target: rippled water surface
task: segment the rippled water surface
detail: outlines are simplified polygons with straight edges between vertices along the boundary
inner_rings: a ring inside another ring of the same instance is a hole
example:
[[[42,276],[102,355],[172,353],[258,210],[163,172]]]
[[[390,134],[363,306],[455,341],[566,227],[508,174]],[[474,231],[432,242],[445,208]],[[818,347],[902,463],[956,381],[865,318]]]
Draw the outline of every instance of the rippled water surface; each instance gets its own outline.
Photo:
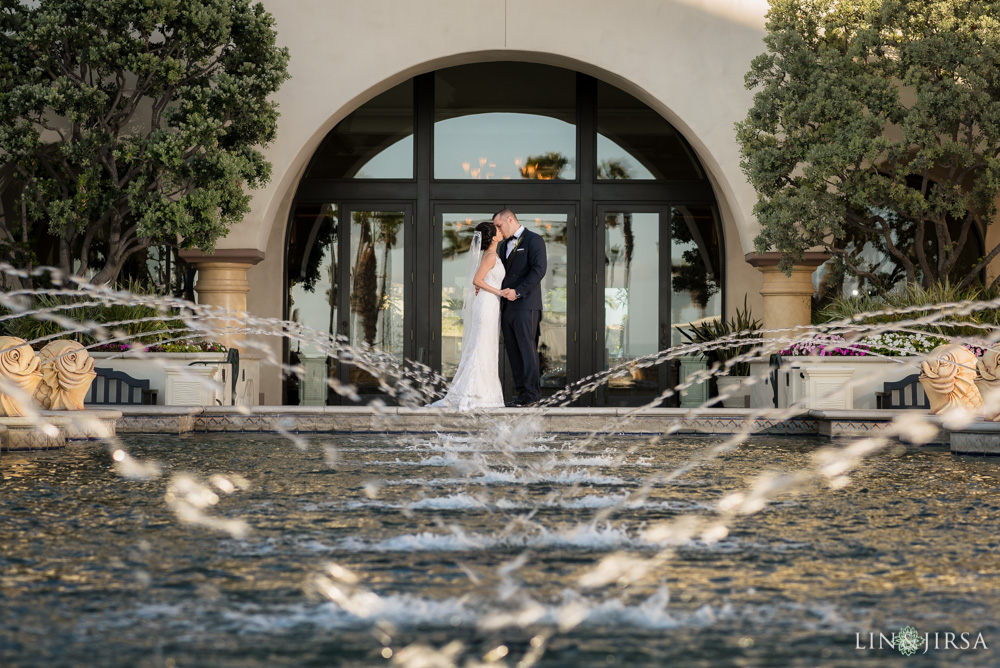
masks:
[[[135,459],[160,463],[163,475],[151,480],[122,479],[106,446],[91,442],[52,452],[3,453],[0,536],[0,666],[368,666],[410,661],[420,645],[459,665],[515,665],[527,655],[545,666],[997,665],[1000,660],[1000,459],[956,457],[941,448],[893,448],[864,461],[841,490],[811,482],[797,493],[780,495],[757,514],[736,517],[716,540],[686,539],[667,554],[670,539],[656,529],[682,516],[710,517],[727,494],[745,489],[766,472],[791,473],[808,466],[824,439],[758,437],[673,479],[662,477],[722,439],[681,437],[654,444],[642,438],[614,438],[582,444],[569,437],[531,434],[482,439],[452,435],[311,435],[299,447],[280,436],[243,434],[129,438],[122,442]],[[208,509],[213,517],[246,521],[246,537],[182,521],[170,506],[170,484],[183,472],[210,486],[217,473],[237,487],[213,485],[220,501]],[[930,650],[907,660],[877,639],[908,625],[931,635]],[[945,633],[964,633],[989,648],[945,649]],[[610,555],[623,575],[604,582],[597,565]],[[621,564],[638,563],[661,554],[657,567],[635,574]]]

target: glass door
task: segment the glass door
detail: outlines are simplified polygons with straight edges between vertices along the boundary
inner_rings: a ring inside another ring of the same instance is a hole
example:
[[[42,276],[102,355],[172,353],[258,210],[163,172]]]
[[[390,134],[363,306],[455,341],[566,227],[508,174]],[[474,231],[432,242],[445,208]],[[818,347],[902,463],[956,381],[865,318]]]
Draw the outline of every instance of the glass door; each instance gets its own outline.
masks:
[[[320,205],[298,205],[294,212],[292,233],[289,243],[290,282],[289,299],[289,318],[319,332],[340,337],[355,348],[369,349],[377,355],[400,361],[405,355],[408,290],[405,278],[408,261],[407,231],[412,217],[408,205],[377,206],[328,203]],[[331,379],[353,383],[362,399],[380,394],[378,378],[353,364],[339,364],[321,345],[310,345],[307,340],[297,342],[289,357],[291,363],[301,366],[303,372],[290,399],[300,405],[321,405],[341,402],[341,398],[329,388]]]
[[[493,207],[440,205],[435,214],[436,228],[440,230],[440,287],[437,293],[440,298],[440,314],[436,334],[431,336],[439,341],[433,352],[433,366],[440,369],[443,376],[450,380],[456,371],[461,358],[463,325],[461,317],[464,304],[470,246],[474,231],[478,223],[491,220],[494,212],[506,206],[511,206],[523,227],[542,236],[546,243],[547,270],[541,284],[543,304],[539,336],[539,354],[543,395],[549,395],[565,386],[569,377],[576,372],[575,350],[569,336],[570,305],[576,297],[571,292],[572,267],[575,263],[571,231],[576,221],[575,207],[557,206],[504,205],[499,203]],[[504,351],[501,345],[500,371],[506,395],[512,397],[513,387]]]
[[[611,206],[599,207],[596,268],[598,331],[598,370],[616,369],[615,377],[598,393],[598,403],[613,405],[636,405],[645,403],[707,366],[702,355],[691,355],[663,364],[650,364],[656,352],[688,342],[680,331],[691,324],[719,318],[721,313],[721,246],[713,207],[676,205],[660,208]],[[667,398],[664,405],[698,406],[708,398],[709,388],[703,381],[683,390],[680,395]]]
[[[668,324],[665,316],[669,309],[669,293],[661,289],[660,276],[669,274],[669,263],[663,251],[669,246],[669,236],[664,228],[662,209],[632,210],[617,207],[598,209],[598,242],[595,247],[600,256],[595,263],[598,289],[596,296],[600,301],[597,311],[601,323],[597,328],[598,370],[620,369],[599,394],[599,404],[630,405],[644,403],[665,390],[670,380],[670,371],[667,365],[647,365],[648,357],[669,345],[666,335]]]

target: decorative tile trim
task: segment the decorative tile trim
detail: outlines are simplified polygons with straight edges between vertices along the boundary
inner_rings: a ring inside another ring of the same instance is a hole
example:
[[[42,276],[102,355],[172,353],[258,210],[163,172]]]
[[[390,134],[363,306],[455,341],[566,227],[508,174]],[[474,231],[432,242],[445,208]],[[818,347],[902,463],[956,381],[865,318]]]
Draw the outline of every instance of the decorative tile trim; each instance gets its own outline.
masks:
[[[189,415],[175,415],[169,416],[151,415],[147,416],[127,415],[119,419],[117,427],[118,433],[125,434],[150,433],[159,434],[181,434],[193,431],[194,425],[194,417]]]
[[[58,430],[53,436],[33,427],[23,428],[18,427],[14,428],[8,427],[4,439],[2,449],[6,451],[25,450],[35,450],[56,449],[65,447],[66,441],[62,428]]]

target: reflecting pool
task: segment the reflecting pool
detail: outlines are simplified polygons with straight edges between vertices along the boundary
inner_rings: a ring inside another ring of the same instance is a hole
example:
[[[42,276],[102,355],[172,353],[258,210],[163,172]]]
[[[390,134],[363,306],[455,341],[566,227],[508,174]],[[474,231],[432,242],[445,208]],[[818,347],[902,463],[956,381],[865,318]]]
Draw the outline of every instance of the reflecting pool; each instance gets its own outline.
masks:
[[[659,443],[631,437],[584,442],[566,436],[501,431],[486,440],[468,435],[313,435],[295,443],[281,436],[252,434],[123,438],[123,445],[137,460],[159,462],[163,475],[148,480],[123,479],[107,446],[89,442],[58,451],[3,454],[0,535],[0,666],[302,666],[441,665],[640,666],[996,665],[1000,634],[1000,470],[995,459],[956,457],[940,447],[894,447],[863,460],[838,490],[817,482],[777,496],[758,512],[727,519],[728,533],[682,540],[660,528],[681,517],[710,518],[731,492],[747,490],[764,473],[793,473],[808,468],[823,439],[756,436],[714,459],[699,456],[723,438],[677,437]],[[908,660],[883,642],[908,624],[931,641]],[[176,499],[201,498],[204,517],[179,510]],[[968,650],[959,634],[948,647],[945,633],[968,634]],[[678,475],[667,475],[693,459],[698,462]]]

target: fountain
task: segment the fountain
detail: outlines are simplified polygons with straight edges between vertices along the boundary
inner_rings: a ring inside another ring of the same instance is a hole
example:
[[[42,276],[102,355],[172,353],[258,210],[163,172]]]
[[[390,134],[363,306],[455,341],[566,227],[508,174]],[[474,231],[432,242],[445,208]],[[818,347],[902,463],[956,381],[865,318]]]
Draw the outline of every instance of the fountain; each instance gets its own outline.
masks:
[[[883,661],[897,651],[891,641],[906,626],[928,635],[926,665],[991,665],[1000,593],[982,558],[997,546],[991,531],[998,474],[992,459],[957,457],[933,443],[941,431],[997,426],[995,398],[985,391],[975,407],[976,361],[950,349],[930,354],[924,373],[931,391],[945,392],[937,414],[898,415],[885,429],[860,439],[767,436],[758,432],[808,416],[800,405],[727,411],[728,435],[681,434],[697,420],[712,420],[711,401],[684,411],[656,409],[663,399],[729,368],[705,369],[642,407],[597,412],[573,434],[546,429],[573,401],[614,377],[708,348],[747,344],[746,332],[709,344],[673,348],[567,386],[537,409],[462,416],[420,407],[441,390],[443,380],[425,368],[280,320],[246,316],[250,332],[305,341],[378,377],[397,406],[369,406],[368,433],[296,434],[295,411],[277,414],[243,404],[225,413],[265,424],[272,433],[150,435],[112,434],[60,450],[2,455],[6,523],[0,529],[0,576],[7,599],[0,634],[0,663],[19,665],[328,665],[468,666],[627,665],[826,665]],[[832,323],[824,331],[854,340],[865,334],[957,318],[983,304],[944,304],[903,324]],[[170,297],[136,297],[79,283],[61,291],[95,300],[177,307]],[[753,342],[755,350],[726,364],[763,357],[816,334],[808,328]],[[65,330],[94,329],[103,340],[120,338],[111,328],[73,321],[71,313],[47,311]],[[207,307],[183,303],[188,328],[226,320]],[[983,356],[981,378],[987,382],[996,358]],[[47,412],[23,417],[42,429]],[[333,390],[350,397],[354,388],[334,383]],[[5,377],[0,390],[19,396]]]

